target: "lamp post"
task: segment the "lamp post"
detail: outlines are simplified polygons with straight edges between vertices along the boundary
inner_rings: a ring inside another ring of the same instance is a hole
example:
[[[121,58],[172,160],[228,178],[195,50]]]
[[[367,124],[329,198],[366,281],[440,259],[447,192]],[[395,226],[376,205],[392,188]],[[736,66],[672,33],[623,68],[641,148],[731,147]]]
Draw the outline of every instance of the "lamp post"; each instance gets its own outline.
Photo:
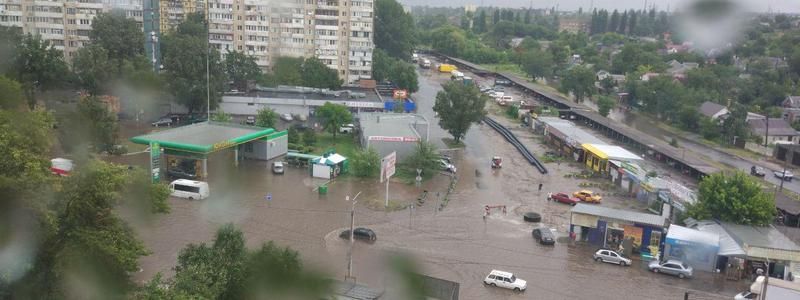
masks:
[[[354,219],[355,213],[354,215],[355,206],[357,202],[357,197],[362,193],[359,191],[352,200],[351,213],[350,211],[351,221],[349,235],[349,241],[348,260],[347,273],[345,279],[352,278],[352,257],[354,238],[354,223],[355,223]],[[349,196],[346,196],[346,201],[351,201]]]

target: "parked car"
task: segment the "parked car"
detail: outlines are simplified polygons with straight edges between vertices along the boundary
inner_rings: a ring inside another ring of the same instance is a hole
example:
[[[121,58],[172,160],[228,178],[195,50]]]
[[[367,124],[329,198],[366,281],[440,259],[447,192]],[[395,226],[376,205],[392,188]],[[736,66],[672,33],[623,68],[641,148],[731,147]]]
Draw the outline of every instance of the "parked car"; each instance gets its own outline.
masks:
[[[354,124],[344,124],[346,125],[342,125],[339,129],[339,133],[353,133],[355,128]]]
[[[484,86],[480,87],[480,92],[482,93],[486,93],[492,90],[492,88],[487,86]]]
[[[439,158],[450,164],[452,164],[452,158],[448,156],[444,155],[440,155]]]
[[[359,240],[367,241],[368,242],[372,242],[376,241],[377,237],[374,231],[368,228],[358,227],[353,230],[353,235],[354,239]],[[340,238],[346,239],[350,239],[350,230],[345,230],[340,233]]]
[[[688,277],[693,277],[693,268],[685,263],[677,260],[673,260],[661,261],[654,260],[649,263],[648,269],[656,273],[663,273],[676,276],[682,279]]]
[[[293,121],[293,118],[291,114],[285,113],[283,114],[281,114],[280,117],[281,119],[287,122],[289,122]]]
[[[787,170],[783,170],[785,171],[775,171],[774,174],[777,178],[787,181],[791,181],[793,179],[793,175],[791,171]]]
[[[600,203],[602,199],[602,197],[598,195],[595,195],[592,191],[588,190],[582,190],[573,193],[573,196],[583,201],[591,203]]]
[[[183,170],[183,169],[176,168],[172,168],[167,171],[167,174],[169,178],[178,179],[189,179],[193,180],[197,178],[197,176],[195,172],[191,172]]]
[[[608,263],[617,264],[621,266],[631,266],[632,260],[623,256],[619,253],[613,250],[607,249],[598,249],[593,255],[593,259],[598,262],[604,262]]]
[[[735,300],[745,300],[756,299],[758,296],[758,294],[750,292],[751,291],[743,291],[735,296],[734,299]]]
[[[497,97],[496,99],[496,103],[497,101],[499,105],[503,106],[510,103],[514,101],[513,97],[509,95],[503,95],[505,96]]]
[[[447,171],[451,173],[456,173],[457,169],[453,164],[449,163],[443,159],[440,159],[439,161],[442,170]]]
[[[255,126],[256,122],[256,120],[255,116],[247,116],[245,122],[246,125]]]
[[[496,270],[492,270],[488,276],[484,280],[484,284],[490,285],[496,287],[500,287],[510,289],[517,291],[525,291],[527,287],[527,281],[517,278],[513,273]]]
[[[494,98],[496,99],[501,97],[505,95],[505,93],[504,92],[494,91],[490,91],[488,95],[489,97]]]
[[[166,117],[163,117],[152,123],[150,124],[155,127],[167,126],[171,126],[173,122],[174,121],[170,118]]]
[[[550,200],[551,200],[562,203],[573,205],[573,206],[580,202],[581,200],[577,198],[571,197],[565,193],[556,193],[552,195]]]
[[[537,240],[540,244],[545,245],[554,245],[555,243],[555,237],[552,232],[550,228],[537,228],[533,229],[532,234],[533,238]]]
[[[495,85],[504,85],[509,86],[513,83],[510,80],[502,78],[496,78],[494,82]]]
[[[272,172],[275,174],[284,174],[284,163],[280,161],[275,161],[277,162],[273,162],[272,167]]]
[[[750,174],[759,177],[763,177],[765,176],[765,172],[763,168],[759,166],[755,166],[755,165],[751,167]]]

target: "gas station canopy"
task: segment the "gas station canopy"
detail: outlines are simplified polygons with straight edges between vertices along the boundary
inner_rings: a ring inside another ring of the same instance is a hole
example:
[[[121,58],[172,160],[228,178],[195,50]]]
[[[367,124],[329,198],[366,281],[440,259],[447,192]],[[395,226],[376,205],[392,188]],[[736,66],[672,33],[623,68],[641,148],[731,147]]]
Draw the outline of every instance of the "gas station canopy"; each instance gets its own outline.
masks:
[[[131,138],[133,143],[149,145],[153,143],[157,143],[163,148],[179,152],[186,152],[195,154],[206,155],[221,150],[229,148],[255,140],[267,140],[281,136],[286,135],[285,131],[277,132],[271,128],[265,128],[217,122],[204,122],[165,130]]]

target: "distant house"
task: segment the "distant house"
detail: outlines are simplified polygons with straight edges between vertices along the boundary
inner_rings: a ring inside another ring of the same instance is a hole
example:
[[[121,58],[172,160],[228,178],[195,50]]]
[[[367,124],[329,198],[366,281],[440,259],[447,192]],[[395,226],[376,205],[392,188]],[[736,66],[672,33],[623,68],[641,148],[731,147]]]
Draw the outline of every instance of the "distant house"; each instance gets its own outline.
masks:
[[[800,142],[800,133],[790,126],[789,122],[783,119],[773,118],[769,119],[752,119],[747,121],[752,133],[756,136],[762,137],[761,138],[760,144],[774,144],[779,141],[784,141],[795,144]]]
[[[599,70],[596,74],[597,81],[601,81],[607,78],[611,78],[617,85],[624,83],[626,79],[625,75],[615,74],[611,74],[610,72],[603,70]]]
[[[730,112],[727,107],[714,102],[706,101],[700,106],[699,111],[701,114],[713,120],[724,119]]]
[[[522,42],[523,42],[524,38],[512,38],[510,42],[509,40],[509,45],[511,48],[515,48],[519,47]]]
[[[647,72],[640,77],[640,80],[644,81],[648,81],[653,78],[660,76],[662,75],[660,73],[648,72]]]
[[[679,62],[676,60],[670,60],[672,61],[668,62],[669,68],[665,71],[668,73],[672,75],[681,74],[686,74],[688,71],[699,67],[698,63],[689,62],[683,63]]]
[[[783,119],[787,120],[790,124],[800,120],[800,96],[788,96],[782,103]]]

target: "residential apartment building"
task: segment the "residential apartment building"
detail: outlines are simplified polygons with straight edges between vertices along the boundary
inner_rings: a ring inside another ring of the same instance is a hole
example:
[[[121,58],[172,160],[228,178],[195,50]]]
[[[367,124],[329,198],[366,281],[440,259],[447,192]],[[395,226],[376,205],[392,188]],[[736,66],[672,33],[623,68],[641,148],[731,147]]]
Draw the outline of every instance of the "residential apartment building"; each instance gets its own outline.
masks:
[[[115,9],[122,10],[127,16],[136,20],[141,26],[142,20],[142,0],[78,0],[66,1],[62,0],[56,1],[30,0],[0,0],[0,26],[16,27],[22,29],[23,33],[39,34],[44,40],[49,41],[54,47],[64,52],[67,59],[71,58],[77,50],[88,42],[93,19],[97,14]]]
[[[370,78],[372,65],[374,0],[55,0],[51,1],[35,0],[0,0],[0,26],[21,27],[24,33],[38,34],[58,49],[63,50],[68,60],[81,47],[87,43],[93,19],[99,13],[119,9],[142,25],[145,19],[146,39],[148,56],[157,50],[157,42],[160,36],[172,30],[191,13],[200,12],[207,17],[209,29],[209,44],[219,50],[223,57],[230,51],[240,51],[255,57],[259,66],[267,70],[277,56],[304,57],[317,57],[330,68],[338,71],[340,77],[347,83]]]

